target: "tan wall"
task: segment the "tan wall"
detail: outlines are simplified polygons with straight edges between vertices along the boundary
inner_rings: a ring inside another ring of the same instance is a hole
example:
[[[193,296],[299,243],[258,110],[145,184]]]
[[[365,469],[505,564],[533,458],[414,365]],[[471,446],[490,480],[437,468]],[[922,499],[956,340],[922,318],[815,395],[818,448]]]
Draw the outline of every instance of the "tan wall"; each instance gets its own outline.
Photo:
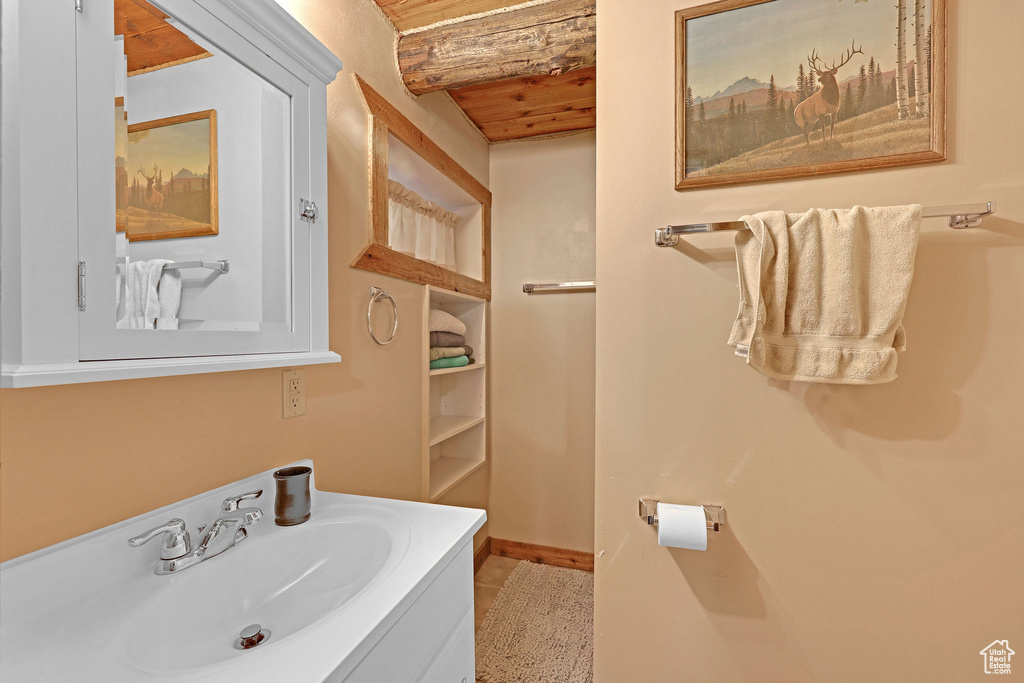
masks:
[[[595,293],[586,292],[525,295],[522,283],[595,279],[595,134],[589,133],[563,138],[494,146],[490,170],[493,196],[492,246],[494,251],[490,365],[491,379],[491,535],[496,538],[593,552],[594,452]]]
[[[949,1],[949,161],[938,165],[681,193],[673,191],[673,12],[696,0],[650,0],[639,13],[632,3],[599,0],[598,275],[601,287],[597,305],[596,681],[965,681],[985,678],[979,651],[998,637],[1020,652],[1024,641],[1024,420],[1024,361],[1018,347],[1024,327],[1024,138],[1019,121],[1024,101],[1016,66],[1023,63],[1024,3],[992,0]],[[792,384],[768,380],[745,366],[725,344],[737,306],[736,269],[729,235],[693,236],[681,250],[655,248],[652,229],[670,223],[733,219],[758,209],[920,203],[933,205],[998,200],[1000,213],[981,229],[954,233],[938,220],[926,220],[905,321],[909,348],[900,358],[898,381],[873,387]],[[639,496],[659,497],[670,503],[724,503],[728,524],[704,553],[661,548],[635,511]]]
[[[344,61],[344,70],[328,89],[328,139],[331,348],[343,356],[343,364],[307,367],[307,416],[288,420],[281,419],[281,370],[264,370],[0,391],[2,559],[11,558],[305,456],[315,459],[319,487],[331,490],[416,500],[421,488],[420,414],[422,287],[348,267],[367,239],[366,115],[351,74],[359,73],[481,182],[488,182],[488,145],[443,93],[414,99],[403,90],[394,64],[394,31],[370,0],[288,0],[281,3]],[[371,284],[391,289],[403,314],[396,342],[383,349],[372,342],[365,329],[365,312]],[[486,470],[449,496],[464,505],[487,506]]]

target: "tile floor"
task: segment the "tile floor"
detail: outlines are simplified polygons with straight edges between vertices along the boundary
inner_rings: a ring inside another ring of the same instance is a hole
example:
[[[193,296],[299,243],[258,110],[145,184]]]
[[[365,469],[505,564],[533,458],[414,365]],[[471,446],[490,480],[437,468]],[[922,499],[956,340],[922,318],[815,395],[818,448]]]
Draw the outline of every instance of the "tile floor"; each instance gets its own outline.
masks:
[[[490,554],[474,577],[474,585],[475,629],[479,628],[501,589],[513,570],[521,560],[507,558]]]
[[[475,576],[474,581],[475,615],[475,628],[479,630],[484,618],[504,584],[520,560],[491,555],[489,555]]]

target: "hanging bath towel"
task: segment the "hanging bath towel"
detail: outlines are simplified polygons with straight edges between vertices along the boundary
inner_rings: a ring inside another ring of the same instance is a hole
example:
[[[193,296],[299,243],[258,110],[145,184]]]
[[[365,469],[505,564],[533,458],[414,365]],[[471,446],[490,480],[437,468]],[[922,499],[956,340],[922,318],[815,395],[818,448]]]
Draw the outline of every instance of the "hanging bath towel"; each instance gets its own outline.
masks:
[[[867,208],[858,206],[847,210],[814,209],[802,215],[768,212],[742,217],[749,229],[736,234],[736,251],[741,301],[729,342],[751,367],[764,375],[787,380],[843,384],[873,384],[896,379],[897,352],[906,349],[902,321],[913,274],[921,216],[921,205],[897,207]]]

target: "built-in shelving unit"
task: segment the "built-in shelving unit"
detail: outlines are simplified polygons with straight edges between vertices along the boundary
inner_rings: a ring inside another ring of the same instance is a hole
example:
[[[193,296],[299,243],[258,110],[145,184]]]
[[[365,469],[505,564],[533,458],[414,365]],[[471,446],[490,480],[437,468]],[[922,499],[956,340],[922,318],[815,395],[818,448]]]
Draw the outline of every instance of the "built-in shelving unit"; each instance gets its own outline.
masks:
[[[473,348],[473,364],[464,367],[429,370],[429,341],[426,337],[423,343],[425,427],[423,499],[434,502],[485,464],[487,443],[486,408],[486,337],[487,307],[484,299],[427,286],[425,290],[423,313],[425,331],[430,308],[440,308],[465,322],[467,344]]]
[[[477,364],[454,368],[447,368],[432,370],[430,372],[430,376],[436,376],[477,370],[486,367],[482,362]]]

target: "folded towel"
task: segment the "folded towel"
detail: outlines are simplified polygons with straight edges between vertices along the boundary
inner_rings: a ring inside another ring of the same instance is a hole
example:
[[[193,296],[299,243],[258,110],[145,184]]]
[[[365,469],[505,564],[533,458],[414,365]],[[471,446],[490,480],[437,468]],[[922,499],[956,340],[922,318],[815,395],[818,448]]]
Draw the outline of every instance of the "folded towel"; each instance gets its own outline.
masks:
[[[430,361],[430,369],[437,369],[448,368],[463,367],[469,364],[469,360],[467,356],[463,355],[439,359]]]
[[[912,279],[920,226],[921,206],[867,208],[858,206],[848,210],[812,210],[802,215],[767,212],[742,218],[750,229],[736,234],[736,250],[741,301],[729,342],[751,367],[768,376],[789,380],[844,384],[873,384],[891,381],[896,378],[897,351],[905,350],[905,333],[901,324]]]
[[[469,355],[466,351],[466,347],[459,346],[461,347],[437,347],[429,349],[430,361],[446,358],[464,355],[468,356]]]
[[[429,349],[431,361],[435,360],[463,355],[470,357],[473,353],[472,347],[466,346],[460,346],[456,347],[433,347]]]
[[[430,332],[449,332],[460,335],[465,335],[466,331],[466,325],[456,317],[444,311],[436,309],[430,309],[429,323],[428,327]]]
[[[160,305],[158,289],[163,272],[163,266],[171,261],[163,259],[156,259],[148,261],[137,261],[128,263],[126,287],[125,315],[115,326],[120,329],[154,329],[156,320],[160,315]]]
[[[466,339],[463,335],[446,332],[429,332],[430,339],[429,343],[430,347],[453,347],[465,345]]]

